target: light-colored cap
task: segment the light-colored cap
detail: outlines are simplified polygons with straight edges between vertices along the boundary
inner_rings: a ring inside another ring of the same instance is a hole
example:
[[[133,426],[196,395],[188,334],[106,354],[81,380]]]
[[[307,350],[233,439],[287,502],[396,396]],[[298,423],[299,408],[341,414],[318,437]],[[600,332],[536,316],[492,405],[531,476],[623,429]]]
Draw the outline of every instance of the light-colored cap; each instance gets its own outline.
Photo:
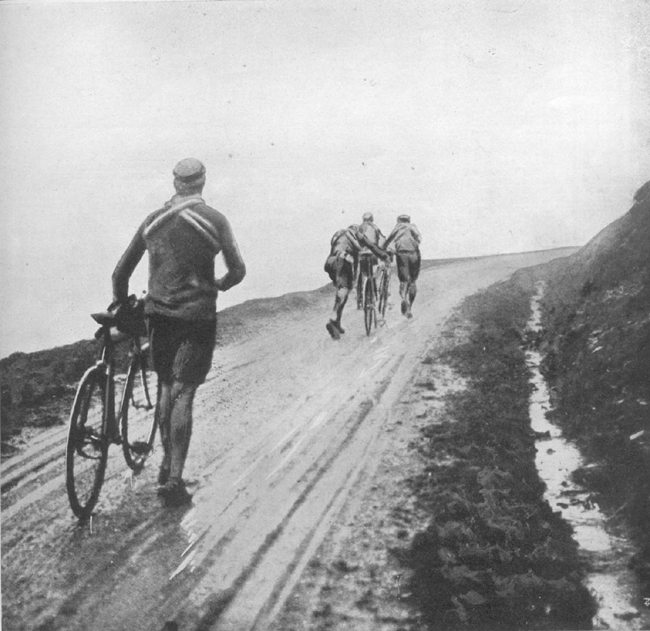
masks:
[[[206,171],[204,165],[198,160],[194,158],[187,158],[180,161],[173,170],[173,175],[184,183],[190,183],[200,179],[200,178],[204,176]]]

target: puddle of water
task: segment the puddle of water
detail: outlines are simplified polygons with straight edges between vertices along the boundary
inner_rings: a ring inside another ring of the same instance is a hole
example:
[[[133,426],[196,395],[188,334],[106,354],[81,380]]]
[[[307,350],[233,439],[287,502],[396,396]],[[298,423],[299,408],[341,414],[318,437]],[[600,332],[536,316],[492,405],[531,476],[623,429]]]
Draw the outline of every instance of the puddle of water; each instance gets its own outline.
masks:
[[[593,629],[616,629],[621,631],[650,629],[650,611],[636,605],[639,601],[639,586],[635,576],[628,567],[628,562],[635,550],[627,540],[612,536],[607,529],[607,517],[603,514],[591,493],[571,480],[571,474],[585,463],[577,447],[563,438],[561,430],[547,419],[547,412],[551,409],[548,389],[540,370],[541,354],[535,351],[527,351],[527,363],[532,372],[533,393],[530,403],[531,428],[538,433],[536,463],[540,476],[546,484],[545,498],[554,511],[561,511],[562,517],[573,526],[574,537],[589,568],[586,585],[597,601],[599,609],[593,621]],[[539,283],[537,292],[532,301],[533,314],[528,324],[529,331],[537,332],[541,330],[540,302],[543,292],[543,283]]]

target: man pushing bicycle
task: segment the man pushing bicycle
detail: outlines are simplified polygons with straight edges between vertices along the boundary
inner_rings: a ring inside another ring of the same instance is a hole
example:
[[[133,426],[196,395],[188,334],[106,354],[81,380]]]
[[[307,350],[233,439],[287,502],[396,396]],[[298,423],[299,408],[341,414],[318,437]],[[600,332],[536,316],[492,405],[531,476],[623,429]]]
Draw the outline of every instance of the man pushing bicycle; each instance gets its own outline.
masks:
[[[149,251],[149,280],[145,305],[153,364],[159,383],[156,411],[159,422],[164,453],[158,479],[159,487],[158,494],[167,506],[187,504],[191,499],[182,477],[192,431],[192,410],[195,391],[204,382],[211,365],[216,337],[216,300],[219,291],[226,291],[243,280],[246,270],[230,225],[224,215],[207,205],[201,196],[205,182],[205,166],[199,161],[189,157],[178,163],[173,171],[176,194],[161,208],[148,215],[141,225],[115,268],[112,279],[114,302],[127,302],[129,279],[145,252]],[[221,279],[214,278],[214,261],[219,252],[223,254],[227,272]]]
[[[374,218],[371,212],[365,212],[362,217],[362,222],[359,227],[359,231],[367,240],[378,248],[382,248],[386,239],[379,228],[374,222]],[[364,260],[364,264],[369,267],[369,274],[371,278],[376,279],[376,271],[378,263],[378,257],[366,246],[361,249],[358,256],[360,260]],[[362,309],[362,283],[361,264],[357,272],[357,308]]]
[[[383,259],[388,255],[365,237],[360,231],[358,225],[354,224],[345,229],[337,231],[333,236],[330,243],[331,249],[325,264],[324,269],[330,277],[337,290],[333,310],[326,326],[327,331],[333,339],[340,339],[340,335],[344,333],[341,323],[342,313],[353,285],[360,251],[366,248],[377,256]]]

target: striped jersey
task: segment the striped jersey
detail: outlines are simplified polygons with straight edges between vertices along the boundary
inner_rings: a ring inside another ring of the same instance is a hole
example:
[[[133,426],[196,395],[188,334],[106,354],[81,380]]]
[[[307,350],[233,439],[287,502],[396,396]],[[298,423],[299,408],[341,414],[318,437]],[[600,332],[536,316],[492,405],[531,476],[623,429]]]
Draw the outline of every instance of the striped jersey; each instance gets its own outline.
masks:
[[[228,272],[219,282],[221,289],[225,290],[242,281],[246,270],[229,223],[223,214],[206,205],[200,195],[182,196],[176,195],[160,209],[150,214],[141,225],[119,262],[113,274],[114,299],[124,299],[128,294],[128,280],[146,250],[149,254],[149,279],[145,307],[146,314],[157,314],[189,320],[213,319],[215,315],[218,290],[214,278],[216,256],[222,252]]]

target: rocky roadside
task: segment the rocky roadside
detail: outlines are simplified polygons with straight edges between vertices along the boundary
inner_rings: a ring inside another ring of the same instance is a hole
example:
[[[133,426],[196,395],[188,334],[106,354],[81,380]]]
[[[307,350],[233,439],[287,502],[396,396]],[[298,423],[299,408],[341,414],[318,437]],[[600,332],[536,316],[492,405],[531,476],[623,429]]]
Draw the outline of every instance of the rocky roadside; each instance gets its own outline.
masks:
[[[382,455],[375,472],[368,472],[362,497],[347,509],[310,563],[275,624],[273,630],[336,629],[588,629],[596,607],[582,581],[584,573],[569,526],[547,505],[535,466],[535,438],[529,424],[529,376],[524,353],[524,331],[534,287],[525,273],[467,299],[446,324],[442,337],[427,351],[382,429]]]

